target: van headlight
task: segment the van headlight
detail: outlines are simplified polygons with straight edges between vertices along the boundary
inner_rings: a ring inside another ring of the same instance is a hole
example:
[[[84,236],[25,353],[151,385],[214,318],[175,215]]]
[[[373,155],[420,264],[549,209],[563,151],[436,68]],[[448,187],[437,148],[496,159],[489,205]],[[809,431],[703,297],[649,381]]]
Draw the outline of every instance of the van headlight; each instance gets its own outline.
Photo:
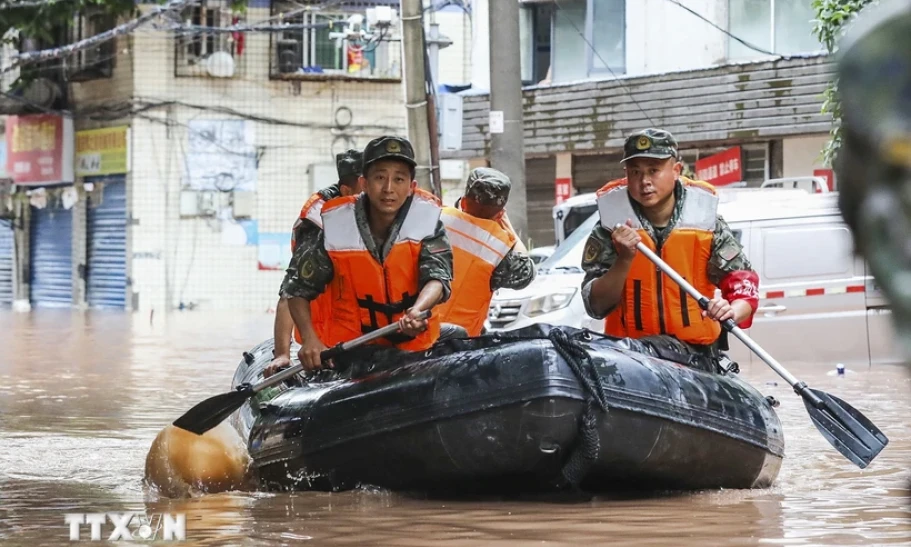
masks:
[[[548,294],[532,298],[526,303],[524,313],[527,317],[534,317],[555,311],[567,307],[579,289],[573,288],[566,288]]]

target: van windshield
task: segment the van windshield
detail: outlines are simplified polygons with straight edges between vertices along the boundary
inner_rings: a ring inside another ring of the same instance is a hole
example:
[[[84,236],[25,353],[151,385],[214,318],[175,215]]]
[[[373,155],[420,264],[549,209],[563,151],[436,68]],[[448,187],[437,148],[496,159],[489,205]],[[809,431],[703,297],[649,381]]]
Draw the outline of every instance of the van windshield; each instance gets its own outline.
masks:
[[[540,264],[538,268],[538,273],[555,273],[559,272],[572,273],[583,273],[581,266],[585,244],[590,234],[600,217],[597,211],[592,214],[566,239],[559,245],[551,256]]]

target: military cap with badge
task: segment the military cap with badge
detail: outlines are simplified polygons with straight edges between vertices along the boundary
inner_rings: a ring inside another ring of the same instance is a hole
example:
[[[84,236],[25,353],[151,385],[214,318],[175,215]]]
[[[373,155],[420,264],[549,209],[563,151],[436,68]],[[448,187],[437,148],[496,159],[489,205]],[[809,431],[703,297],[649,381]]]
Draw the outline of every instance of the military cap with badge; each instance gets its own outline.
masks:
[[[368,143],[364,150],[363,157],[363,168],[366,172],[367,167],[371,164],[381,160],[399,160],[405,162],[413,169],[416,165],[414,149],[409,141],[403,138],[392,136],[384,136],[373,140]]]
[[[652,128],[648,128],[634,133],[627,138],[624,144],[624,154],[621,164],[631,159],[639,157],[659,159],[678,158],[678,144],[676,140],[670,132],[664,130]]]

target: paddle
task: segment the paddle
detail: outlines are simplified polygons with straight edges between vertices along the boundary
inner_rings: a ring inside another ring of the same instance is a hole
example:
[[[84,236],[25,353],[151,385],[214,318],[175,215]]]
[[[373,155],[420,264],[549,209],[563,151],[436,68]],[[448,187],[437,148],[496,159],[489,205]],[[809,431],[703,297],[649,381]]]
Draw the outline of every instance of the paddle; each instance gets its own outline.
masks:
[[[889,442],[887,438],[873,423],[857,410],[839,398],[819,390],[810,388],[791,374],[778,362],[729,319],[721,323],[723,328],[733,334],[792,386],[795,392],[802,397],[812,422],[828,442],[845,457],[863,470],[883,449]],[[691,285],[650,249],[640,242],[637,246],[638,251],[642,253],[698,302],[701,308],[706,309],[710,301]]]
[[[245,383],[237,386],[234,391],[220,394],[207,399],[199,403],[173,422],[175,426],[190,432],[200,435],[215,427],[243,405],[250,398],[262,390],[275,385],[303,371],[304,367],[301,363],[277,373],[265,380],[255,385]],[[398,323],[394,323],[344,343],[340,343],[333,347],[322,352],[320,356],[323,362],[327,361],[340,354],[353,348],[377,339],[399,331]],[[431,311],[425,311],[420,316],[421,320],[431,317]]]

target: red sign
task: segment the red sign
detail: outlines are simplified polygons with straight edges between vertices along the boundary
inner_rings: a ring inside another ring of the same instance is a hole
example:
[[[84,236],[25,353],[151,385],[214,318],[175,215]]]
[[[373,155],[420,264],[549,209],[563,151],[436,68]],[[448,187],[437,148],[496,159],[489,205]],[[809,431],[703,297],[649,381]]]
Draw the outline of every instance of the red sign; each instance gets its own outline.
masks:
[[[7,165],[8,176],[18,185],[36,185],[74,182],[74,140],[72,119],[54,115],[35,115],[33,116],[9,116],[6,121]]]
[[[726,150],[717,154],[700,159],[695,162],[696,179],[708,182],[716,186],[721,186],[741,181],[743,180],[742,163],[742,155],[741,148],[738,146]]]
[[[834,191],[834,171],[831,169],[817,169],[813,171],[813,176],[820,177],[824,178],[830,192]],[[816,190],[818,194],[821,190]]]
[[[557,178],[555,181],[555,200],[557,205],[561,204],[561,203],[572,196],[572,178]]]

